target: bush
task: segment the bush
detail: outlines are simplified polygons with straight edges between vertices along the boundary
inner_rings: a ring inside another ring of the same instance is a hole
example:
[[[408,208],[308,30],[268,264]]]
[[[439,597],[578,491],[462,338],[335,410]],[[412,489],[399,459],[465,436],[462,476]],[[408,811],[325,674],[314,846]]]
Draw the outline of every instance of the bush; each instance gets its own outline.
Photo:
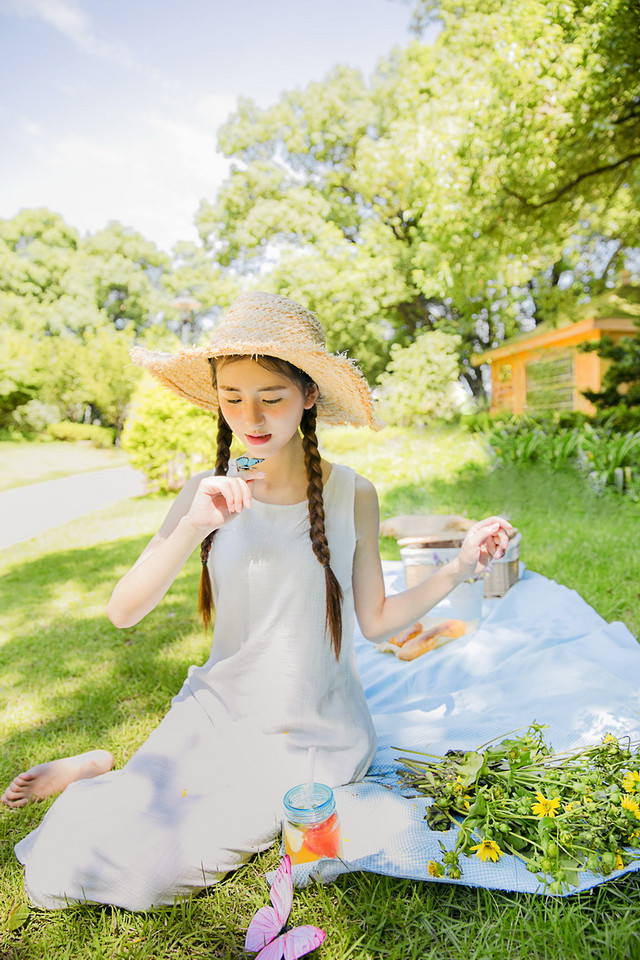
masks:
[[[461,404],[459,378],[459,364],[458,351],[461,341],[459,335],[451,335],[438,331],[420,333],[408,347],[401,347],[395,343],[391,350],[391,357],[386,370],[380,377],[380,416],[392,425],[411,426],[434,420],[452,420],[457,415]]]
[[[47,428],[48,434],[58,441],[87,442],[98,448],[108,448],[114,445],[116,433],[115,429],[92,424],[79,423],[67,421],[56,423],[50,423]]]
[[[132,465],[146,475],[150,489],[164,491],[180,489],[188,477],[200,470],[213,468],[216,455],[216,420],[212,414],[188,402],[150,379],[144,379],[134,396],[130,413],[125,423],[121,439],[122,448],[128,453]]]
[[[636,433],[606,435],[593,430],[585,432],[581,439],[578,452],[578,462],[589,478],[594,489],[600,491],[607,487],[615,488],[620,492],[626,491],[631,493],[637,485],[638,475],[640,471],[640,432]]]
[[[640,431],[640,407],[631,407],[624,405],[620,405],[599,411],[594,417],[592,422],[596,425],[616,432],[625,433],[637,432]]]
[[[498,462],[522,465],[531,462],[541,462],[554,469],[567,465],[578,467],[588,478],[592,486],[599,492],[609,488],[635,496],[637,492],[640,469],[640,433],[618,433],[586,423],[580,428],[568,429],[560,427],[550,428],[529,418],[513,417],[505,422],[496,422],[484,431]]]
[[[15,428],[21,435],[31,435],[46,434],[49,426],[59,421],[60,415],[59,409],[53,405],[42,403],[39,399],[34,399],[14,410],[9,425]]]
[[[539,427],[546,428],[550,427],[564,429],[581,428],[590,421],[589,415],[579,411],[557,411],[533,414],[529,413],[514,414],[508,411],[499,411],[491,413],[487,411],[480,411],[475,413],[462,415],[461,424],[471,432],[485,432],[490,431],[497,426],[508,426],[516,430],[521,429],[527,430]]]

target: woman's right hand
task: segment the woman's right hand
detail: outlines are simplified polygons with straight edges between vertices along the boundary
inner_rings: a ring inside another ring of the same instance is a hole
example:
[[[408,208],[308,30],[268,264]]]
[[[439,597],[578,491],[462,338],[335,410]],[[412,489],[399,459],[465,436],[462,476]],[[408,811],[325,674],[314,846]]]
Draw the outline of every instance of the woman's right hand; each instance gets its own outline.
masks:
[[[251,470],[248,477],[208,476],[200,481],[185,519],[193,528],[201,533],[203,537],[222,526],[245,509],[251,507],[252,497],[250,485],[253,481],[267,477],[262,471]]]

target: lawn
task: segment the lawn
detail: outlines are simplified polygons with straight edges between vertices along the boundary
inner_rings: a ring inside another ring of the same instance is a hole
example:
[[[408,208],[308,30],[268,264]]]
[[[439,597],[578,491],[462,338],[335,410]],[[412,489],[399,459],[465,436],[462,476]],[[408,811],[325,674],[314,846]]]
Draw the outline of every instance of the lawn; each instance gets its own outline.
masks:
[[[3,665],[0,710],[0,784],[31,763],[100,745],[112,749],[120,766],[162,716],[190,664],[205,660],[208,645],[195,619],[198,561],[192,557],[162,604],[138,626],[117,632],[103,614],[112,585],[131,563],[164,516],[169,499],[150,497],[113,506],[0,553],[0,639]],[[488,456],[480,441],[451,431],[419,434],[396,430],[373,436],[339,429],[323,432],[322,443],[329,456],[353,465],[379,486],[383,516],[416,511],[465,513],[473,517],[505,511],[523,532],[522,557],[531,568],[576,589],[607,619],[623,619],[636,635],[640,626],[637,577],[624,546],[637,518],[637,503],[611,495],[598,498],[573,472],[550,473],[539,467],[489,470]],[[316,923],[329,933],[317,956],[322,959],[472,960],[640,957],[640,889],[636,875],[607,883],[592,892],[561,900],[399,880],[368,874],[355,874],[295,892],[291,923]],[[59,912],[31,911],[25,923],[13,932],[5,927],[10,909],[25,902],[20,869],[12,855],[12,845],[39,822],[50,801],[16,812],[1,810],[0,959],[89,958],[242,958],[244,932],[254,911],[269,899],[264,873],[278,864],[278,850],[269,850],[206,893],[172,908],[137,916],[115,908],[81,907]],[[394,542],[383,542],[384,555],[398,555]]]
[[[1,440],[0,445],[0,491],[42,481],[55,479],[71,474],[126,465],[128,461],[125,454],[118,448],[98,449],[88,444],[57,441],[30,442]]]

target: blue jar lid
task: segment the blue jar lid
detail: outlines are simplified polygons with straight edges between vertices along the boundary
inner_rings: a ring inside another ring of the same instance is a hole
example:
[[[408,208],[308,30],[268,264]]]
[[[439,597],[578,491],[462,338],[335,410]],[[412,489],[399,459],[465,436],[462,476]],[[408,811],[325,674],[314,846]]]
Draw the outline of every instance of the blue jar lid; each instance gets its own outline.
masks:
[[[301,784],[291,788],[285,795],[283,801],[285,816],[291,823],[306,824],[317,824],[331,816],[335,809],[335,799],[332,789],[326,785],[319,783],[314,783],[310,793],[306,784]]]

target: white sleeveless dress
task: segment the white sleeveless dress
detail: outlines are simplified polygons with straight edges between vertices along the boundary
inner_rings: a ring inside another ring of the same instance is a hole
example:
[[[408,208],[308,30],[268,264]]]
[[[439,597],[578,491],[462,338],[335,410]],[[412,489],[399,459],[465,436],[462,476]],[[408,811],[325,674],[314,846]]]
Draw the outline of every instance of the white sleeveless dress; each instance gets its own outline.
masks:
[[[123,769],[71,784],[53,804],[39,827],[16,845],[16,856],[25,866],[25,888],[34,905],[57,909],[78,901],[107,903],[138,911],[172,903],[210,885],[272,843],[279,833],[282,797],[288,788],[306,780],[308,747],[316,746],[316,780],[334,786],[361,779],[373,758],[377,742],[355,663],[352,567],[355,544],[354,509],[355,473],[348,467],[333,465],[324,490],[327,535],[331,552],[331,564],[344,592],[342,653],[337,662],[325,631],[325,572],[311,549],[307,503],[275,505],[257,501],[217,533],[211,555],[216,613],[212,653],[204,667],[192,667],[168,714]]]

